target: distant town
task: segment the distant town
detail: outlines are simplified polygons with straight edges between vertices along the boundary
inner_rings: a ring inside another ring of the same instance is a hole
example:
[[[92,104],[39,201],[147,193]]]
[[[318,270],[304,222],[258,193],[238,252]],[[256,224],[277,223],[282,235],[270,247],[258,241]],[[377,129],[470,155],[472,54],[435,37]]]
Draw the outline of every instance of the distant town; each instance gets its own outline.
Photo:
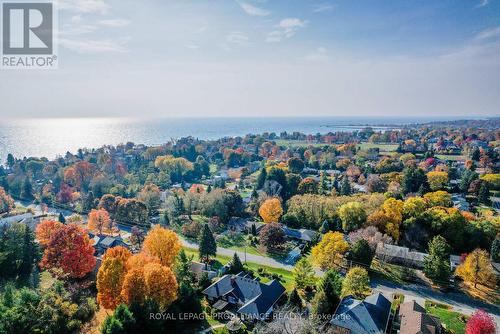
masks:
[[[291,133],[266,133],[207,140],[187,136],[154,147],[131,142],[69,152],[52,160],[42,157],[20,157],[9,154],[0,167],[0,333],[221,333],[494,334],[500,329],[500,118],[405,124],[393,130],[365,129],[317,134]]]

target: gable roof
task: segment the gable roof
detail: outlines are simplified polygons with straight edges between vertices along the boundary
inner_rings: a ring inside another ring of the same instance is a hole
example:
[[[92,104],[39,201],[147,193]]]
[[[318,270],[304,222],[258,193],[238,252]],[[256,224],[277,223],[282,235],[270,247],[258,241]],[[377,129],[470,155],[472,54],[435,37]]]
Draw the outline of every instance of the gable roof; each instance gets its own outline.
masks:
[[[350,329],[352,333],[363,334],[380,334],[385,333],[389,317],[391,306],[391,302],[379,292],[368,297],[364,300],[357,300],[352,296],[348,296],[343,299],[339,305],[330,323],[337,326]]]
[[[273,280],[265,284],[253,279],[242,273],[235,275],[225,275],[219,280],[204,290],[203,294],[215,299],[230,295],[237,299],[237,304],[241,305],[238,310],[238,313],[253,317],[259,318],[271,308],[282,295],[285,291],[284,287],[280,282]]]
[[[283,226],[283,230],[286,236],[292,238],[299,239],[305,241],[310,242],[316,238],[317,232],[313,231],[314,230],[300,229],[294,229]]]
[[[441,326],[439,320],[435,317],[426,313],[425,309],[414,301],[401,304],[399,313],[400,317],[400,334],[438,334],[441,330]]]

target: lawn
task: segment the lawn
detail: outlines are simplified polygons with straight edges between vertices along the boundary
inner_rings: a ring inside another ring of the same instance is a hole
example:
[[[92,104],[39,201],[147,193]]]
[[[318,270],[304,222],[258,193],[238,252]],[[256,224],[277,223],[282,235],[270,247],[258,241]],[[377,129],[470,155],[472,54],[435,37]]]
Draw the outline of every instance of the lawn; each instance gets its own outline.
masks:
[[[254,272],[255,276],[260,278],[263,283],[267,282],[271,279],[267,276],[274,274],[280,275],[280,281],[288,291],[292,291],[294,281],[292,272],[285,269],[272,267],[263,265],[256,263],[251,262],[247,262],[246,265],[248,268]],[[215,256],[216,263],[212,268],[217,269],[231,261],[232,259],[231,257],[220,255]],[[195,260],[198,260],[198,251],[194,249],[184,247],[185,252],[188,256],[193,255]],[[258,273],[259,268],[264,269],[264,273]],[[243,261],[245,259],[240,259]]]
[[[311,146],[316,147],[328,146],[330,144],[322,143],[312,143],[307,141],[297,140],[276,140],[276,145],[280,146],[291,147],[307,147]]]
[[[412,269],[406,267],[385,263],[378,260],[374,259],[371,264],[371,268],[376,274],[383,278],[396,283],[401,284],[405,284],[414,274]]]
[[[449,333],[458,334],[465,334],[465,326],[467,318],[466,316],[460,313],[451,311],[450,306],[443,304],[437,303],[427,300],[425,302],[425,308],[428,313],[435,316],[439,318],[448,331]]]
[[[441,160],[458,161],[464,161],[466,160],[465,156],[461,155],[445,155],[439,154],[434,156],[436,157],[436,158]]]
[[[372,148],[379,148],[380,152],[395,152],[397,149],[398,145],[396,144],[388,144],[366,143],[361,143],[357,146],[362,150],[366,150]]]

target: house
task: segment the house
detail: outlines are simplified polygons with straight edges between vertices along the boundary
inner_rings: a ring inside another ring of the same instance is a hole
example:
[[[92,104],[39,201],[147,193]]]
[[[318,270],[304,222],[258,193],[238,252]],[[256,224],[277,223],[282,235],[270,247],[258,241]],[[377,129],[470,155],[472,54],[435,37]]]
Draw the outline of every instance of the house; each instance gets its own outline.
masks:
[[[21,214],[13,216],[2,218],[0,220],[0,225],[16,223],[21,222],[28,219],[33,219],[33,217],[34,217],[32,213],[23,213],[25,214]]]
[[[469,204],[464,197],[458,194],[452,194],[452,197],[453,207],[458,209],[462,211],[468,211],[470,210],[470,206]]]
[[[402,247],[394,245],[386,244],[381,242],[377,244],[377,247],[375,252],[375,256],[380,260],[386,262],[410,267],[419,269],[423,268],[424,264],[424,260],[427,255],[426,253],[411,251],[406,247]]]
[[[453,272],[462,262],[462,260],[461,256],[457,255],[450,255],[450,267]]]
[[[261,283],[242,272],[237,275],[225,275],[202,292],[211,303],[213,307],[219,311],[229,310],[238,315],[243,319],[254,320],[263,320],[269,317],[273,310],[276,304],[285,293],[285,288],[280,282],[273,280],[267,283]]]
[[[205,273],[206,273],[209,279],[211,279],[217,276],[217,272],[212,270],[211,266],[207,264],[201,263],[195,261],[191,261],[190,269],[198,279]]]
[[[93,233],[89,233],[89,238],[93,241],[93,245],[96,250],[96,255],[101,255],[105,253],[107,249],[119,246],[122,246],[128,248],[128,246],[123,240],[121,237],[116,237],[104,235],[94,235]]]
[[[260,230],[265,224],[261,222],[251,221],[248,220],[243,218],[236,217],[232,217],[228,223],[229,229],[233,231],[244,233],[251,233],[252,231],[252,225],[255,225],[257,234]]]
[[[333,333],[344,334],[382,334],[386,333],[390,316],[391,308],[391,304],[390,300],[380,293],[375,293],[363,300],[356,299],[352,296],[348,296],[342,299],[334,314],[330,323],[332,325]]]
[[[283,226],[283,230],[286,236],[289,238],[293,239],[298,240],[303,243],[310,243],[316,240],[318,235],[318,233],[314,231],[305,229],[294,229]]]
[[[414,301],[406,302],[400,305],[399,313],[400,321],[400,334],[440,334],[442,330],[441,324],[438,318],[426,313],[425,309],[420,305]]]

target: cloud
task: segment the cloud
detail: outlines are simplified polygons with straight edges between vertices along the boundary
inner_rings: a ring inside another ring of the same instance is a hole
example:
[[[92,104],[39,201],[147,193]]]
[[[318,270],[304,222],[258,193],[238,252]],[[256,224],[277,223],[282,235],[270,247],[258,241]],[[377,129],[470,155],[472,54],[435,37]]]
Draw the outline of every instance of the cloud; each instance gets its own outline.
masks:
[[[483,7],[488,5],[489,4],[489,0],[481,0],[480,3],[475,7]]]
[[[308,21],[304,21],[297,18],[287,18],[280,21],[278,25],[276,26],[277,30],[272,31],[267,35],[266,40],[268,42],[279,42],[286,38],[292,38],[298,30],[305,27]]]
[[[482,31],[478,33],[475,37],[476,40],[484,40],[493,38],[498,37],[500,36],[500,27],[493,27],[495,28],[490,28]]]
[[[231,44],[242,45],[247,45],[249,40],[249,38],[241,32],[235,31],[236,32],[232,32],[226,36],[226,42]]]
[[[59,0],[57,4],[58,4],[59,9],[63,10],[67,10],[82,13],[99,13],[103,14],[107,12],[111,7],[111,6],[106,3],[102,0]]]
[[[200,46],[195,44],[188,44],[190,45],[186,45],[186,48],[193,50],[196,50],[200,48]]]
[[[103,40],[79,40],[63,39],[59,39],[59,44],[64,47],[75,52],[83,54],[115,53],[124,53],[129,51],[124,45],[126,40],[119,41]]]
[[[256,7],[250,4],[243,2],[238,2],[238,3],[243,10],[248,14],[252,16],[266,16],[270,15],[270,12],[264,9]]]
[[[322,47],[318,47],[314,52],[308,54],[305,58],[307,61],[316,62],[325,62],[329,60],[331,58],[330,57],[326,48]]]
[[[113,27],[121,27],[126,26],[130,24],[130,21],[125,19],[105,19],[107,20],[103,20],[99,21],[100,24],[104,26]]]
[[[323,12],[332,11],[337,6],[328,3],[324,3],[322,4],[318,4],[313,6],[313,12],[315,13],[319,13]]]

